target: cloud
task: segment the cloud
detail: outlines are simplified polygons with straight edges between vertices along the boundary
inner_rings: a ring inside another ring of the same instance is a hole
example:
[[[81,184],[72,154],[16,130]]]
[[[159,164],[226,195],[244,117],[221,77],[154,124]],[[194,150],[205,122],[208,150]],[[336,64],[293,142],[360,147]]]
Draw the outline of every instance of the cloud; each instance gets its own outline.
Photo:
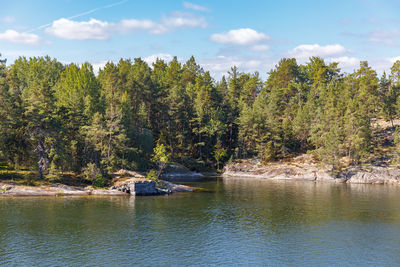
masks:
[[[344,56],[340,57],[335,57],[327,58],[326,61],[330,63],[333,62],[337,62],[339,63],[339,67],[348,69],[353,68],[353,69],[359,66],[361,60],[359,58],[353,57]]]
[[[93,73],[94,71],[95,75],[98,75],[100,69],[104,69],[104,68],[108,61],[105,60],[103,61],[96,62],[91,64],[93,68]]]
[[[224,33],[214,34],[210,36],[210,40],[217,43],[227,44],[240,45],[249,45],[256,44],[260,42],[269,40],[271,38],[263,33],[261,33],[249,28],[240,28],[242,29],[231,30],[228,32]]]
[[[125,19],[127,20],[122,20],[122,21],[115,25],[111,25],[110,29],[111,31],[111,28],[115,28],[115,30],[120,32],[123,33],[128,33],[141,30],[148,31],[153,34],[158,33],[163,30],[160,25],[150,20],[143,20],[129,19]]]
[[[110,38],[110,36],[116,33],[123,34],[128,34],[137,31],[146,31],[152,34],[164,34],[178,29],[189,28],[203,28],[207,27],[207,23],[203,17],[199,17],[188,13],[175,12],[169,16],[161,19],[160,22],[155,22],[151,20],[124,19],[117,23],[102,21],[91,18],[89,21],[75,21],[64,18],[59,19],[53,22],[45,31],[47,33],[63,39],[72,40],[105,40]]]
[[[400,60],[400,56],[395,56],[397,57],[393,57],[388,59],[391,63],[395,63],[395,62]]]
[[[159,23],[154,22],[150,20],[137,20],[135,19],[123,20],[115,26],[116,30],[127,33],[138,30],[143,30],[147,31],[152,34],[164,34],[170,32],[174,30],[186,28],[206,28],[207,24],[204,18],[195,16],[189,13],[175,12],[170,16],[162,18]]]
[[[53,22],[51,26],[45,30],[47,34],[48,33],[60,38],[71,40],[89,40],[87,39],[103,40],[108,39],[110,35],[110,30],[111,24],[94,19],[90,19],[89,21],[85,22],[79,22],[66,19],[62,18]]]
[[[67,17],[66,19],[69,20],[87,15],[103,9],[106,9],[111,8],[116,6],[121,5],[128,2],[128,0],[124,0],[117,2],[103,6],[98,7],[90,10]],[[52,23],[48,23],[31,29],[25,32],[27,32],[27,33],[46,28],[52,25]]]
[[[206,71],[210,71],[213,77],[218,79],[227,74],[227,72],[231,70],[231,67],[236,66],[240,72],[252,72],[259,71],[262,76],[266,74],[269,69],[273,68],[274,64],[277,64],[272,59],[266,56],[259,57],[239,56],[219,56],[215,58],[202,59],[198,62]]]
[[[16,31],[12,30],[7,30],[3,33],[0,33],[0,40],[1,40],[12,43],[17,43],[31,45],[38,45],[42,43],[43,43],[43,41],[38,35],[29,33],[20,33]]]
[[[207,23],[203,17],[194,16],[193,14],[189,13],[178,12],[174,12],[168,17],[163,18],[161,21],[161,25],[167,28],[166,32],[170,30],[169,29],[192,28],[205,28],[208,26]]]
[[[183,2],[183,6],[188,9],[197,10],[195,11],[209,12],[209,9],[205,7],[198,5],[188,2]]]
[[[367,34],[367,37],[370,42],[377,44],[387,45],[390,46],[394,46],[399,44],[398,40],[394,40],[400,38],[400,29],[385,30],[381,29],[377,29]]]
[[[391,68],[396,61],[396,60],[400,60],[400,56],[395,56],[397,57],[383,58],[373,58],[370,60],[368,60],[369,65],[379,74],[377,75],[382,75],[385,71],[387,75],[388,74],[391,72]]]
[[[173,58],[173,56],[169,54],[163,53],[158,53],[160,54],[156,54],[143,58],[143,61],[147,62],[150,66],[153,62],[154,64],[158,58],[159,59],[163,60],[167,62],[171,61]]]
[[[291,57],[295,57],[297,59],[307,59],[312,56],[329,57],[342,55],[350,52],[349,50],[338,44],[322,46],[318,44],[304,44],[296,47],[287,53],[287,55]]]
[[[262,45],[255,45],[251,47],[251,50],[258,52],[264,52],[269,50],[269,46],[268,45],[264,45],[260,44]]]
[[[371,43],[374,44],[389,46],[398,46],[400,43],[400,29],[378,29],[365,33],[344,32],[341,34],[348,36],[356,38],[362,39]]]

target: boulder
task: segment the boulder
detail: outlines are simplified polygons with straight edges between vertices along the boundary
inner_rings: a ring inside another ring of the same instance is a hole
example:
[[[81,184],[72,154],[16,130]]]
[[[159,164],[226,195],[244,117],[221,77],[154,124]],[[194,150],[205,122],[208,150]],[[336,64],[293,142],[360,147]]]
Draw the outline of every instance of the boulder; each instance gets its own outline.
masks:
[[[109,188],[112,190],[116,190],[134,195],[142,196],[145,195],[159,195],[168,193],[163,190],[159,190],[156,186],[156,182],[151,180],[139,178],[129,178],[131,179],[126,179],[122,181],[118,181],[111,187]]]

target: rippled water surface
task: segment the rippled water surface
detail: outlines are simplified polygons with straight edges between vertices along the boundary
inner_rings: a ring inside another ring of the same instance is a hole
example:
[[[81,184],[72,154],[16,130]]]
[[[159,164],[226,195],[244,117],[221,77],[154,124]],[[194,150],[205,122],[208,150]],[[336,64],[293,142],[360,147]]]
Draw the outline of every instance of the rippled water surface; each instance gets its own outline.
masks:
[[[272,181],[237,179],[209,179],[202,182],[190,184],[207,189],[198,192],[152,197],[62,197],[0,198],[0,265],[91,266],[138,265],[142,266],[211,265],[325,265],[392,266],[400,264],[400,186],[345,185],[324,183]]]

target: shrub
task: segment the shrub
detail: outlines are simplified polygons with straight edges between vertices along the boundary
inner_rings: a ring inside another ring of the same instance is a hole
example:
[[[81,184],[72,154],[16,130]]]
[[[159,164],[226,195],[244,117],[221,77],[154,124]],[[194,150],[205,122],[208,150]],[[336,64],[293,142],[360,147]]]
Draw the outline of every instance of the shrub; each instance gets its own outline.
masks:
[[[105,187],[107,186],[107,182],[106,178],[105,178],[100,174],[99,173],[94,181],[94,186],[97,187]]]
[[[146,178],[158,182],[158,175],[156,171],[157,170],[152,169],[146,174]]]
[[[88,163],[86,167],[83,169],[83,173],[84,173],[86,179],[94,184],[98,177],[101,176],[100,170],[97,167],[95,163]]]

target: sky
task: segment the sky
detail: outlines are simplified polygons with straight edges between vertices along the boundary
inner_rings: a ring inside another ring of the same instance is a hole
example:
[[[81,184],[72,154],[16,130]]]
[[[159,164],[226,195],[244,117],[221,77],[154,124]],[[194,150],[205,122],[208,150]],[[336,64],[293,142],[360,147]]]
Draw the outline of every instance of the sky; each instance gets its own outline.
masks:
[[[284,57],[295,57],[300,64],[306,63],[311,56],[320,56],[327,62],[338,62],[343,72],[350,72],[357,69],[361,60],[366,60],[380,75],[384,71],[389,72],[394,62],[400,58],[400,1],[344,0],[329,1],[313,0],[250,0],[246,1],[230,0],[151,1],[125,0],[84,1],[80,0],[16,0],[10,1],[0,0],[0,52],[10,65],[20,56],[30,57],[47,55],[66,64],[90,62],[96,71],[108,61],[118,62],[120,58],[135,58],[140,57],[150,64],[159,58],[169,61],[175,56],[183,63],[193,55],[198,63],[217,79],[228,72],[232,66],[237,66],[240,72],[259,72],[263,78]]]

